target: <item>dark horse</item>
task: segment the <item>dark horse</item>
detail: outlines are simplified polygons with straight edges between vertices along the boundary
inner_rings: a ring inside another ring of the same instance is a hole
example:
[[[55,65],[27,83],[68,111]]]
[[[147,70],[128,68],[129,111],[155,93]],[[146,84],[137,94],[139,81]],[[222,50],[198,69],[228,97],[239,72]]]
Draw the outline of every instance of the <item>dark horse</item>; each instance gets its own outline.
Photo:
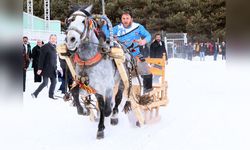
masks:
[[[102,47],[106,44],[105,41],[98,37],[96,33],[95,21],[92,19],[91,14],[92,5],[85,8],[80,8],[71,15],[68,19],[68,28],[66,38],[66,44],[68,49],[73,56],[76,63],[75,69],[77,74],[79,78],[83,78],[87,76],[88,80],[88,85],[92,90],[98,102],[98,106],[100,111],[100,117],[98,127],[97,135],[97,139],[104,138],[104,118],[110,116],[112,112],[112,100],[114,89],[115,83],[120,83],[119,86],[118,91],[115,97],[115,105],[113,109],[113,113],[111,119],[111,124],[117,125],[118,121],[117,115],[118,113],[118,106],[122,100],[122,96],[124,88],[123,83],[119,81],[121,81],[120,76],[112,59],[108,57],[104,57],[103,53],[101,53]],[[73,97],[76,105],[78,114],[84,114],[84,110],[79,101],[79,94],[88,96],[88,93],[80,88],[80,84],[74,87],[71,91]]]

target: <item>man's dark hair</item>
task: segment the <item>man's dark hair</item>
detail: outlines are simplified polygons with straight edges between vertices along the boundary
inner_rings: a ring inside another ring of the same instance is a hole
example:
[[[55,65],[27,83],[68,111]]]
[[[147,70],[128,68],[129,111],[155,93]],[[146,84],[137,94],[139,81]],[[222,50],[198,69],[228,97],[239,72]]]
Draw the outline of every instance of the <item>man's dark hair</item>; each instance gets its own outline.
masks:
[[[131,10],[127,8],[128,9],[124,9],[121,14],[121,16],[125,14],[127,14],[131,16],[132,19],[133,17],[133,15]]]
[[[28,37],[27,36],[23,36],[23,39],[28,39]]]
[[[155,37],[159,35],[160,36],[162,35],[160,33],[156,33],[154,37],[157,38]]]

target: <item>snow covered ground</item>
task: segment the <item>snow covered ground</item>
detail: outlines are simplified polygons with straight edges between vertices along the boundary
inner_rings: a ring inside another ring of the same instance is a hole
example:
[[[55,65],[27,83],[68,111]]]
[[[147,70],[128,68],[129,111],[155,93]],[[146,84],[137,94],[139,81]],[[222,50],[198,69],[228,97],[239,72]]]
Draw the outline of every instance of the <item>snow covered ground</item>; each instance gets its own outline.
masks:
[[[76,110],[70,103],[62,100],[52,100],[48,98],[48,88],[45,88],[40,94],[37,99],[32,99],[30,94],[40,85],[33,83],[33,72],[28,70],[27,77],[27,90],[23,95],[23,107],[20,114],[10,113],[4,115],[0,113],[0,150],[14,150],[18,149],[29,150],[63,150],[86,149],[95,150],[99,149],[140,150],[148,150],[150,149],[161,150],[249,150],[250,148],[250,100],[249,91],[250,79],[248,75],[250,70],[244,70],[240,73],[239,69],[227,66],[225,61],[221,61],[221,56],[218,61],[213,61],[211,57],[207,57],[205,62],[200,62],[198,57],[195,57],[193,61],[178,59],[170,59],[166,68],[166,76],[169,86],[168,90],[169,102],[168,106],[160,109],[161,120],[154,124],[148,124],[138,128],[131,124],[127,116],[121,111],[119,115],[119,124],[116,126],[110,126],[110,119],[106,118],[105,123],[106,127],[105,132],[105,138],[102,140],[96,140],[97,123],[90,121],[88,117],[81,116],[77,115]]]

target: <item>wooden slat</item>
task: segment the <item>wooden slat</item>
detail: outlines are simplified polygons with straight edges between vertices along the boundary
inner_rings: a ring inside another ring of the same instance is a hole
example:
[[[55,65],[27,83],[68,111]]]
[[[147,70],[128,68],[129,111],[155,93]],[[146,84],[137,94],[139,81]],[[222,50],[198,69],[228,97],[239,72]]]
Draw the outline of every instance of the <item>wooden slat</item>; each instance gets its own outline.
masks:
[[[161,59],[163,58],[145,58],[147,63],[152,64],[161,65],[159,66],[164,66],[165,62]]]
[[[127,93],[127,90],[129,86],[129,83],[127,74],[123,64],[124,63],[124,59],[121,57],[115,57],[114,60],[116,64],[118,70],[124,84],[125,88],[124,92]],[[136,98],[136,97],[133,91],[131,93],[133,98],[130,99],[132,110],[134,113],[140,124],[141,125],[143,125],[145,121],[143,116],[141,112],[141,110],[138,104],[135,102]],[[118,53],[121,54],[121,52],[124,52],[120,49],[116,48],[114,50],[114,47],[111,51],[115,54],[113,54],[114,56],[118,54]],[[118,55],[120,56],[122,55]]]
[[[162,106],[166,106],[168,102],[168,100],[159,100],[161,101],[157,101],[150,104],[146,106],[141,106],[143,105],[139,106],[143,109],[147,109],[145,110],[150,109],[151,109],[155,107]]]
[[[164,74],[162,70],[158,68],[152,67],[150,67],[150,71],[153,75],[157,75],[162,76]]]

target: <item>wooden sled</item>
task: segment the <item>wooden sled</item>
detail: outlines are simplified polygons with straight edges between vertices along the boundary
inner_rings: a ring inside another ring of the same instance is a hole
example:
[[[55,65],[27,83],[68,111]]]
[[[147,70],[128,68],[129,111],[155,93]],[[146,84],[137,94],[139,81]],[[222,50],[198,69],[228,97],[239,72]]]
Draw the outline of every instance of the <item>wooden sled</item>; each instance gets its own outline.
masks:
[[[133,97],[136,102],[133,102],[132,111],[133,109],[135,115],[138,120],[136,124],[140,126],[141,125],[147,123],[151,123],[156,121],[160,119],[159,112],[160,105],[161,106],[167,106],[168,102],[168,98],[167,93],[168,84],[165,80],[165,68],[166,58],[165,53],[164,53],[162,58],[146,58],[146,62],[151,65],[150,69],[151,73],[155,76],[160,76],[160,82],[155,84],[153,84],[153,90],[147,94],[150,98],[150,102],[147,104],[138,104],[139,99],[141,91],[141,87],[138,85],[133,85],[132,87],[132,91]],[[154,66],[157,65],[157,67]]]
[[[137,120],[136,125],[138,126],[142,125],[146,123],[154,122],[155,120],[159,119],[159,110],[160,106],[166,106],[168,103],[167,91],[168,85],[166,80],[165,82],[165,71],[166,57],[165,53],[164,53],[162,58],[146,58],[147,63],[151,65],[150,69],[151,73],[155,76],[159,76],[161,77],[161,81],[157,84],[153,84],[153,90],[147,94],[151,98],[151,102],[145,105],[140,104],[140,99],[141,87],[138,85],[132,85],[131,96],[133,97],[128,100],[131,102],[131,107],[134,114]],[[114,57],[114,59],[121,77],[124,84],[126,90],[129,86],[128,76],[125,69],[123,65],[124,61],[125,58],[122,58],[123,54],[123,53],[122,49],[118,48],[112,48],[111,53],[118,55],[120,57]],[[127,90],[123,91],[127,94]],[[154,65],[158,65],[155,68]],[[155,112],[155,115],[152,114]],[[160,67],[161,69],[158,68]]]
[[[132,98],[130,98],[131,106],[132,110],[135,115],[136,119],[138,120],[137,123],[138,126],[142,125],[145,123],[149,123],[153,120],[158,118],[159,116],[159,107],[161,106],[165,106],[168,104],[167,89],[167,81],[165,81],[165,65],[166,61],[165,57],[165,53],[164,53],[162,58],[146,58],[146,60],[149,64],[153,65],[154,64],[159,66],[163,69],[158,69],[158,68],[151,66],[150,70],[154,76],[155,75],[161,76],[161,80],[160,83],[156,84],[153,85],[153,91],[149,92],[149,97],[153,98],[152,99],[152,102],[146,105],[140,105],[138,102],[138,95],[140,95],[140,86],[138,85],[133,85],[132,87],[131,94]],[[129,87],[129,83],[127,74],[123,64],[125,60],[125,57],[122,49],[118,48],[112,48],[111,51],[111,57],[113,57],[118,69],[125,87],[125,89],[127,89],[126,87]],[[65,60],[71,73],[74,80],[77,80],[78,77],[77,77],[73,63],[70,57],[68,56],[64,56],[64,55],[67,51],[66,45],[62,43],[62,45],[57,46],[57,51],[59,55],[60,58]],[[91,109],[90,114],[90,120],[94,121],[98,117],[97,113],[94,113]],[[153,115],[154,110],[155,111],[155,115]],[[123,91],[127,93],[127,90]],[[144,116],[143,114],[144,111]]]

